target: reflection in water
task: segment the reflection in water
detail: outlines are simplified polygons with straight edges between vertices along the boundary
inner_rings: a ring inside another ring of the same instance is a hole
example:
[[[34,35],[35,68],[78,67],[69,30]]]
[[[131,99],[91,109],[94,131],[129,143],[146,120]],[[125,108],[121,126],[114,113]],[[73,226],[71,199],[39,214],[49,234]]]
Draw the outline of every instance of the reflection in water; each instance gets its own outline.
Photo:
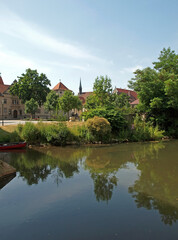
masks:
[[[158,210],[161,216],[162,221],[166,224],[170,225],[178,220],[178,190],[177,186],[178,182],[178,178],[177,171],[178,173],[177,154],[177,149],[176,145],[170,143],[165,146],[156,144],[154,145],[149,145],[148,149],[143,149],[143,151],[134,153],[135,158],[133,158],[137,164],[137,169],[140,170],[140,174],[139,179],[135,181],[134,185],[129,187],[129,191],[132,195],[138,208],[143,207],[149,210],[152,209]]]
[[[128,191],[134,200],[138,208],[143,207],[148,210],[154,209],[158,211],[161,217],[162,222],[170,225],[178,220],[178,190],[177,186],[178,182],[178,174],[177,153],[178,141],[167,143],[125,144],[106,147],[99,147],[87,148],[83,147],[79,148],[73,148],[69,147],[63,148],[58,148],[54,147],[48,148],[36,148],[36,150],[30,150],[23,153],[15,153],[11,154],[8,160],[13,167],[15,167],[19,174],[28,185],[36,184],[47,179],[50,174],[56,184],[60,184],[64,178],[72,178],[76,174],[80,174],[80,167],[83,167],[90,175],[94,185],[94,191],[97,201],[104,201],[108,202],[112,197],[114,188],[119,184],[117,175],[119,175],[119,169],[128,169],[127,175],[130,175],[128,162],[134,164],[139,174],[132,185],[133,186],[128,186]]]
[[[96,173],[92,173],[91,176],[94,182],[94,191],[96,198],[97,201],[107,201],[107,202],[111,199],[114,186],[117,186],[117,180],[116,176],[110,176],[109,174],[103,173],[102,174]]]

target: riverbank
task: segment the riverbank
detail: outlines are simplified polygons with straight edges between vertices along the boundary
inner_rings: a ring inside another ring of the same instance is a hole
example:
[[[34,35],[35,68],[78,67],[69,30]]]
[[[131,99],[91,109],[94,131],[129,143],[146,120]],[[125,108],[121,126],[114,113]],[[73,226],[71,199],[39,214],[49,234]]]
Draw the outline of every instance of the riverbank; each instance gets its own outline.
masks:
[[[85,122],[49,122],[47,123],[39,122],[35,124],[31,122],[28,122],[24,124],[12,125],[0,127],[0,142],[11,142],[26,141],[30,145],[54,145],[61,146],[68,145],[105,144],[109,144],[127,142],[135,142],[154,141],[158,141],[164,138],[164,132],[156,128],[141,125],[134,128],[136,129],[124,129],[117,133],[108,132],[107,135],[104,127],[97,125],[96,129],[91,129],[87,126]]]

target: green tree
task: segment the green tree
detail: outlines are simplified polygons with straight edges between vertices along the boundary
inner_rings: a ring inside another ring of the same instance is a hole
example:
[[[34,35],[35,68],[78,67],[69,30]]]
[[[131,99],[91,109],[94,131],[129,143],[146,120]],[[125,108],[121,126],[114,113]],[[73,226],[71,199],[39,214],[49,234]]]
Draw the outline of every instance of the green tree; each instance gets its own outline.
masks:
[[[101,76],[96,78],[93,87],[93,94],[88,97],[87,99],[86,106],[84,106],[88,109],[92,109],[95,108],[99,106],[101,107],[106,106],[110,106],[112,102],[113,98],[112,92],[112,88],[111,79],[106,76]]]
[[[50,91],[47,96],[46,98],[46,102],[44,104],[45,109],[49,111],[50,112],[52,111],[57,113],[58,107],[59,109],[58,105],[59,97],[55,92],[56,91]]]
[[[62,97],[59,98],[59,109],[64,111],[68,116],[68,120],[69,118],[69,114],[70,110],[75,109],[80,110],[82,107],[82,103],[78,97],[79,96],[74,96],[72,92],[70,91],[65,91]]]
[[[178,126],[178,73],[178,55],[169,48],[162,50],[159,59],[158,57],[159,62],[154,62],[154,68],[146,68],[142,70],[136,70],[135,75],[136,76],[129,81],[129,87],[133,89],[137,92],[140,103],[138,106],[138,110],[147,114],[147,120],[152,121],[155,125],[157,124],[163,129],[169,132],[173,132],[171,134],[178,136],[178,131],[176,134],[176,130]]]
[[[32,118],[33,114],[34,115],[38,108],[38,104],[37,101],[35,101],[32,97],[30,100],[25,102],[25,113],[30,113]]]
[[[46,76],[46,75],[42,73],[39,76],[39,72],[38,74],[37,70],[31,70],[30,68],[26,70],[26,73],[23,73],[20,77],[16,77],[19,79],[13,82],[13,84],[10,89],[10,93],[19,97],[22,101],[24,103],[32,98],[36,101],[37,101],[39,106],[40,106],[46,101],[46,97],[50,90],[48,87],[50,84],[51,86],[50,81]]]

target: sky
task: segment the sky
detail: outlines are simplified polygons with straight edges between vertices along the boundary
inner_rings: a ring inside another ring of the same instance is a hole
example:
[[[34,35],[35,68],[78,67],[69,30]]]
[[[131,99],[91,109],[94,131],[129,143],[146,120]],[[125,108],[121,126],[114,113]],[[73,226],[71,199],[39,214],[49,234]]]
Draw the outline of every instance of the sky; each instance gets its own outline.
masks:
[[[107,76],[111,78],[113,88],[127,88],[128,81],[134,76],[133,72],[137,69],[142,69],[149,66],[152,67],[152,62],[157,60],[162,49],[170,47],[177,52],[178,48],[178,0],[29,0],[0,0],[0,72],[5,84],[10,84],[28,68],[35,69],[40,73],[44,73],[51,80],[51,89],[60,81],[77,94],[79,90],[79,82],[81,77],[83,91],[92,91],[94,81],[97,76]]]

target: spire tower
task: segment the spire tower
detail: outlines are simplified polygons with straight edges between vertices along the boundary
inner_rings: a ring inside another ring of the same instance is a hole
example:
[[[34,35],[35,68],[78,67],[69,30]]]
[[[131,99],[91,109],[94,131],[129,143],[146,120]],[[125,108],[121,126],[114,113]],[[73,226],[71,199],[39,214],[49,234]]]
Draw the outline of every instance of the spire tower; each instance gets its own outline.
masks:
[[[81,77],[80,79],[79,92],[80,96],[82,94],[82,90]]]

